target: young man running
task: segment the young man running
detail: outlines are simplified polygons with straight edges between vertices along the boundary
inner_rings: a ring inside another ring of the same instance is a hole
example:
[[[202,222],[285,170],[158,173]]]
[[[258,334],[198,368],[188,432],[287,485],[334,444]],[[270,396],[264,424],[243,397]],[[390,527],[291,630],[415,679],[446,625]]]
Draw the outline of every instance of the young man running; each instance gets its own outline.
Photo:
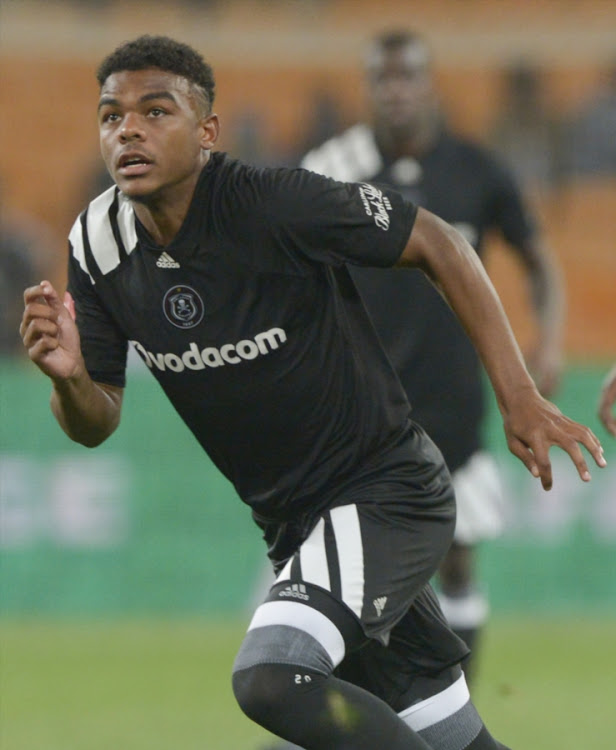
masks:
[[[525,368],[501,305],[472,249],[452,227],[393,192],[365,183],[340,183],[301,170],[255,169],[214,150],[220,125],[212,109],[214,83],[211,69],[193,49],[164,37],[143,37],[118,47],[99,67],[99,125],[102,154],[116,185],[93,201],[71,230],[68,307],[74,306],[75,320],[47,280],[26,290],[21,333],[32,360],[52,379],[52,410],[69,437],[91,447],[103,442],[119,425],[128,343],[136,348],[195,437],[234,486],[262,529],[279,576],[254,616],[233,668],[234,695],[248,716],[277,735],[310,750],[487,750],[502,747],[491,736],[473,706],[459,665],[468,649],[448,627],[428,582],[451,542],[455,517],[453,491],[442,455],[410,416],[407,399],[371,327],[346,264],[419,266],[441,288],[479,351],[495,390],[510,448],[547,489],[553,484],[548,449],[556,444],[570,455],[583,481],[591,479],[581,448],[585,447],[599,466],[606,465],[598,438],[541,397]]]

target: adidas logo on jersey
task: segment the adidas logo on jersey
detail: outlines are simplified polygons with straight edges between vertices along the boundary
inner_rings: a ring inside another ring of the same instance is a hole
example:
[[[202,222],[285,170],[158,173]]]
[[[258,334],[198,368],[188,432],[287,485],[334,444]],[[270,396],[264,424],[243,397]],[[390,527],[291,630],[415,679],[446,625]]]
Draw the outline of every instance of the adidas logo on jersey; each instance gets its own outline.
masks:
[[[303,600],[307,601],[310,597],[306,592],[306,587],[302,584],[291,584],[278,593],[279,597],[289,597]]]
[[[387,596],[383,596],[377,598],[373,601],[378,617],[381,617],[382,614],[387,601]]]
[[[160,268],[180,268],[180,264],[173,259],[168,253],[162,252],[156,262],[156,266]]]

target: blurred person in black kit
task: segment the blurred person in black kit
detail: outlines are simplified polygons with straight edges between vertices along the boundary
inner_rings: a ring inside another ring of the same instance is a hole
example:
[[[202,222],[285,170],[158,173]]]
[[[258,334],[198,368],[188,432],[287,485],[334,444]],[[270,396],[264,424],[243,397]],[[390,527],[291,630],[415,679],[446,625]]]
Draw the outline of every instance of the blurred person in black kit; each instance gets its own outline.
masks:
[[[364,183],[334,181],[301,169],[255,168],[215,150],[219,130],[212,69],[194,49],[166,37],[143,37],[119,46],[99,67],[98,119],[102,154],[116,184],[91,202],[69,234],[69,283],[64,302],[48,280],[26,290],[21,333],[30,358],[52,381],[51,407],[62,429],[74,440],[91,448],[103,442],[120,424],[128,343],[135,347],[196,439],[230,481],[262,530],[278,577],[254,615],[233,667],[233,689],[240,707],[252,720],[284,739],[311,750],[493,750],[504,747],[493,739],[473,705],[460,665],[468,648],[448,627],[429,582],[450,543],[455,521],[455,503],[449,475],[439,450],[410,416],[407,398],[378,341],[350,277],[347,264],[419,267],[439,286],[477,347],[495,390],[509,447],[546,489],[553,485],[549,447],[560,446],[570,457],[583,481],[591,480],[583,447],[600,467],[606,464],[600,443],[589,429],[571,420],[541,396],[528,373],[498,297],[471,247],[454,228],[393,190]]]
[[[613,408],[616,401],[616,364],[605,378],[601,389],[599,401],[598,414],[606,430],[616,438],[616,417],[614,414]]]
[[[616,173],[616,57],[611,64],[602,72],[597,86],[578,107],[571,117],[567,127],[567,148],[569,177],[613,177]]]
[[[8,357],[24,357],[23,343],[18,331],[23,311],[23,289],[49,273],[50,269],[50,249],[52,245],[49,230],[43,223],[29,215],[22,215],[7,208],[3,184],[0,188],[0,355]]]
[[[545,192],[562,186],[566,168],[564,128],[561,118],[555,116],[547,105],[541,69],[525,61],[521,61],[507,67],[503,73],[503,94],[498,113],[488,136],[488,141],[496,154],[503,160],[520,185],[535,192]]]
[[[482,259],[489,231],[498,230],[522,265],[530,285],[532,305],[538,327],[537,347],[527,359],[541,393],[552,394],[560,378],[563,299],[558,273],[534,219],[530,215],[512,175],[484,148],[456,135],[446,128],[434,82],[430,52],[424,37],[414,32],[401,30],[381,34],[370,43],[364,63],[371,122],[357,124],[308,153],[301,165],[334,179],[370,182],[398,190],[404,197],[440,216],[459,230]],[[473,660],[465,663],[467,681],[472,674],[478,635],[488,615],[488,601],[479,584],[474,552],[479,541],[499,535],[503,525],[502,490],[496,464],[483,445],[484,392],[479,357],[453,312],[428,278],[418,270],[380,271],[354,266],[349,269],[411,403],[413,418],[422,425],[441,450],[452,473],[458,508],[454,541],[439,569],[440,604],[452,628],[470,647]]]

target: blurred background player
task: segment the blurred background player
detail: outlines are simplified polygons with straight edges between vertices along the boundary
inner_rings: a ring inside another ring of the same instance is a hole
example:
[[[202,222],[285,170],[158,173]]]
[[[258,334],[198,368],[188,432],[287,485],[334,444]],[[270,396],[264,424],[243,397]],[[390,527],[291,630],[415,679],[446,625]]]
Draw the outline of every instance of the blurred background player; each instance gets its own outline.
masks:
[[[368,47],[364,65],[371,122],[357,124],[309,152],[301,162],[304,167],[340,180],[380,182],[395,187],[406,197],[442,217],[461,231],[483,258],[488,231],[497,229],[521,262],[530,286],[530,296],[537,325],[536,346],[527,359],[541,393],[549,396],[558,384],[562,359],[563,295],[559,275],[536,221],[530,215],[513,176],[487,150],[452,133],[447,129],[434,83],[429,47],[423,37],[412,31],[399,30],[378,35]],[[484,450],[481,436],[484,407],[482,372],[475,351],[445,302],[420,272],[411,271],[400,273],[353,267],[352,272],[382,340],[409,396],[415,418],[439,445],[453,475],[459,507],[455,541],[439,571],[440,602],[453,628],[475,651],[478,634],[488,615],[488,604],[475,571],[475,547],[481,540],[499,535],[502,527],[502,495],[496,463]]]
[[[597,85],[579,105],[573,114],[567,128],[567,155],[569,162],[568,169],[572,177],[592,177],[616,175],[616,55],[610,64],[603,70]]]
[[[562,118],[555,115],[548,103],[542,70],[538,65],[522,60],[506,67],[502,76],[502,98],[497,115],[487,136],[488,143],[496,155],[502,158],[519,184],[536,192],[556,189],[562,186],[566,164],[564,130]]]
[[[50,274],[52,270],[50,260],[53,243],[47,226],[34,216],[10,209],[2,180],[0,183],[0,357],[24,357],[23,344],[18,330],[23,310],[23,288]]]
[[[600,395],[598,413],[601,420],[606,429],[616,438],[616,417],[614,414],[613,408],[616,401],[616,364],[607,376],[603,384]]]

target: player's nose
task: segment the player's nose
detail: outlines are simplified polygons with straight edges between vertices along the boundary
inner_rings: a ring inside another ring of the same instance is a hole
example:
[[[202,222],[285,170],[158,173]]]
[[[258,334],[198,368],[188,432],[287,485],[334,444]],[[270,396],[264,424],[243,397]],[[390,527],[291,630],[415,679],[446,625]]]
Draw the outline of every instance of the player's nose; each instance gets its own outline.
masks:
[[[122,141],[127,141],[137,139],[141,139],[146,135],[140,117],[134,113],[127,113],[124,118],[122,125],[119,131],[119,136]]]

